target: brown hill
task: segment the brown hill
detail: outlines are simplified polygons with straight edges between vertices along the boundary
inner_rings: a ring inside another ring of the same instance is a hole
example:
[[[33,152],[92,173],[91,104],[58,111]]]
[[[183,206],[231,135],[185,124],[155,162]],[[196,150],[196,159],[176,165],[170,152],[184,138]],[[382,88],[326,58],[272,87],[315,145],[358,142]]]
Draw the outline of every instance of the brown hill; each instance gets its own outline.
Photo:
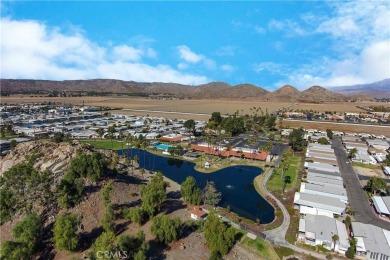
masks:
[[[41,80],[18,80],[2,79],[0,81],[2,94],[15,94],[19,93],[28,94],[46,94],[54,92],[80,92],[86,94],[93,92],[98,95],[103,94],[138,94],[142,95],[159,94],[169,94],[181,98],[195,98],[199,99],[208,98],[250,98],[267,101],[282,102],[313,102],[318,103],[332,101],[344,101],[348,99],[341,94],[337,94],[318,86],[312,87],[304,91],[300,92],[291,85],[286,85],[273,92],[269,92],[257,86],[250,84],[241,84],[232,86],[224,82],[211,82],[206,84],[195,86],[184,85],[172,83],[162,83],[156,82],[148,83],[106,79],[80,80],[55,81]]]
[[[192,98],[258,98],[263,96],[269,92],[257,86],[250,84],[240,84],[233,87],[225,83],[227,85],[220,85],[219,87],[215,87],[204,89],[204,88],[200,91],[191,95]]]
[[[294,102],[298,100],[299,98],[300,92],[294,87],[290,85],[284,85],[284,86],[280,88],[273,92],[268,93],[264,98],[269,101],[289,102]]]
[[[322,87],[318,86],[313,86],[305,90],[300,93],[298,101],[303,102],[311,102],[315,103],[332,102],[347,101],[346,97],[340,94],[332,92]]]

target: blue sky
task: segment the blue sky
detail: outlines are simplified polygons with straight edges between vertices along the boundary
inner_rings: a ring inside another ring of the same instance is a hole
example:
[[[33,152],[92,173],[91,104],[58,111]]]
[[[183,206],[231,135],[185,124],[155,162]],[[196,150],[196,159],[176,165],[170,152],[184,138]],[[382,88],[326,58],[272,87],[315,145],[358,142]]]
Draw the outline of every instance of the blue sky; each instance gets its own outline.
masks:
[[[330,86],[341,86],[378,81],[390,77],[390,3],[386,1],[351,1],[333,2],[311,1],[211,2],[92,2],[88,1],[60,2],[35,2],[1,1],[1,78],[66,80],[77,79],[107,78],[148,82],[172,82],[195,85],[216,81],[224,81],[230,84],[250,83],[272,90],[288,83],[302,90],[313,85]]]

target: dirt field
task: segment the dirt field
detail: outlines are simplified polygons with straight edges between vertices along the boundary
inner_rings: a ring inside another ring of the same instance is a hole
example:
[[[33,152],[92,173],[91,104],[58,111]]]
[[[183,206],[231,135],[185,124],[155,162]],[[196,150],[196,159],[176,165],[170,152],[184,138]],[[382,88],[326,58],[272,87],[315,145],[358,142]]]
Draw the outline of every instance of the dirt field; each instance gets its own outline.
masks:
[[[284,120],[283,122],[283,126],[298,127],[302,127],[306,129],[313,129],[322,130],[331,129],[335,131],[340,131],[352,133],[366,133],[370,134],[390,136],[390,126],[388,127],[367,126],[357,125],[347,125],[327,123],[319,123],[311,121],[304,122],[300,121],[288,121]]]
[[[159,100],[131,97],[31,97],[27,95],[23,96],[19,96],[1,97],[1,104],[9,104],[53,102],[58,102],[66,104],[79,105],[83,105],[83,100],[85,105],[94,106],[104,106],[120,108],[142,109],[164,111],[199,113],[206,113],[210,114],[215,111],[219,111],[223,114],[229,113],[233,113],[238,110],[244,114],[251,113],[250,108],[257,107],[261,107],[264,112],[267,108],[270,113],[284,107],[291,107],[291,109],[300,109],[317,111],[358,112],[363,112],[356,106],[363,106],[378,105],[390,107],[390,103],[367,102],[355,103],[348,102],[342,103],[335,103],[313,104],[303,103],[263,102],[245,99],[214,99],[192,100]]]

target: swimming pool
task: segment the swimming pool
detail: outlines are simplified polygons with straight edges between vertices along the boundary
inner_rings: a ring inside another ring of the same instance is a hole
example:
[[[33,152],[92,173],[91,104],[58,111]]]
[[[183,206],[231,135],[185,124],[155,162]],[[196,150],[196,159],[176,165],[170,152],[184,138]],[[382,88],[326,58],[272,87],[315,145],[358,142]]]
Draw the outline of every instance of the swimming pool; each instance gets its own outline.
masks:
[[[159,144],[155,146],[156,148],[160,150],[165,150],[166,151],[172,146],[164,144],[163,144]]]

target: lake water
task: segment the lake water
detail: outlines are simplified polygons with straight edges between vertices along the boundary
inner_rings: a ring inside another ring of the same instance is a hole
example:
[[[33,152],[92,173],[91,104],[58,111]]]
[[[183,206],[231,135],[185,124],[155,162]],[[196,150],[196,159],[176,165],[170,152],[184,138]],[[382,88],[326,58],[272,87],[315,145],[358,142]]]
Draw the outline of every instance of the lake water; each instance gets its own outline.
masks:
[[[213,180],[218,191],[222,193],[222,200],[218,206],[225,207],[230,206],[230,210],[243,217],[255,221],[258,217],[262,223],[270,223],[274,218],[274,209],[265,199],[258,194],[254,187],[253,181],[255,177],[261,173],[262,169],[251,166],[233,166],[208,174],[199,172],[194,169],[195,164],[191,162],[159,156],[143,151],[136,149],[126,149],[117,152],[120,154],[125,153],[130,157],[132,152],[132,156],[138,155],[139,159],[140,167],[154,171],[160,171],[168,178],[180,184],[190,175],[194,177],[198,186],[202,189],[205,187],[207,180]]]

